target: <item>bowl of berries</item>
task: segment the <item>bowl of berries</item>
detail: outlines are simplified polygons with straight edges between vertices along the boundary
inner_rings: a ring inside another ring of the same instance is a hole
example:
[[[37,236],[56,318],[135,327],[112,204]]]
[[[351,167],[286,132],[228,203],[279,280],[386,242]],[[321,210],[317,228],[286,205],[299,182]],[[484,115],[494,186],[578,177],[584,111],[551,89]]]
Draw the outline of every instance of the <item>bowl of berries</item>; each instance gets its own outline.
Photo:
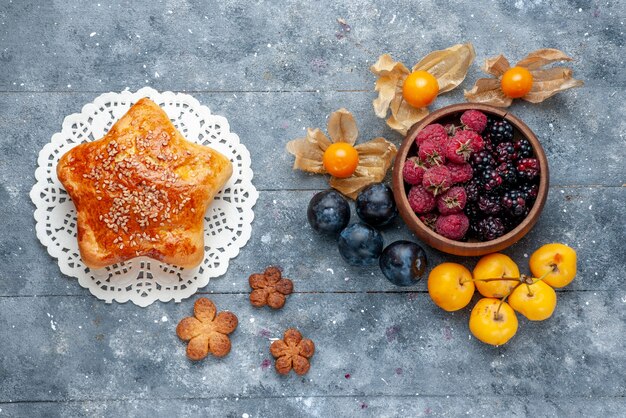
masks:
[[[473,103],[463,103],[445,107],[432,113],[411,128],[397,153],[393,174],[393,190],[399,213],[407,225],[422,241],[443,252],[464,256],[477,256],[500,251],[519,241],[536,223],[546,201],[549,184],[549,169],[544,151],[533,131],[519,119],[506,111],[495,107]]]

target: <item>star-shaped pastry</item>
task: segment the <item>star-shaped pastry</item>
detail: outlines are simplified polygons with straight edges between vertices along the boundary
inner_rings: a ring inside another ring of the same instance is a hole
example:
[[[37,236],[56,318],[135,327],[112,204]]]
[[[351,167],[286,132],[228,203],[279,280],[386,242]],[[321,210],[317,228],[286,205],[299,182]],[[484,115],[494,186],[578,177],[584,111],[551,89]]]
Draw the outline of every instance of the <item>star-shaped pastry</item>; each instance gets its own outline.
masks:
[[[204,217],[207,207],[232,174],[232,164],[225,156],[210,148],[187,141],[174,126],[165,112],[156,103],[144,97],[131,107],[103,138],[76,146],[61,157],[57,167],[57,175],[76,206],[78,221],[78,243],[82,259],[88,267],[99,268],[140,256],[145,256],[182,267],[192,267],[198,265],[204,257]]]

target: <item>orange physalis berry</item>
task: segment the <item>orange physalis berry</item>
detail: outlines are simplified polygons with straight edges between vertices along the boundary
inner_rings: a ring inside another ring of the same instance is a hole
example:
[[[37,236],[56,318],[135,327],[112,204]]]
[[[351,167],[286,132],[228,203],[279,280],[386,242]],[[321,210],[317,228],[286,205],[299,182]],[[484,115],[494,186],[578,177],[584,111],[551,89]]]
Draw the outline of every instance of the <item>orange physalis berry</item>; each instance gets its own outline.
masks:
[[[514,98],[519,98],[524,96],[529,93],[532,87],[533,77],[528,69],[521,67],[512,67],[503,74],[501,81],[501,87],[503,92],[507,97]]]
[[[337,178],[346,178],[351,176],[355,171],[358,165],[359,161],[358,153],[355,147],[345,142],[338,142],[330,145],[323,154],[323,166],[328,173]]]
[[[403,84],[403,97],[412,106],[419,108],[427,106],[433,102],[439,92],[439,87],[437,79],[432,75],[425,71],[415,71],[408,75]]]

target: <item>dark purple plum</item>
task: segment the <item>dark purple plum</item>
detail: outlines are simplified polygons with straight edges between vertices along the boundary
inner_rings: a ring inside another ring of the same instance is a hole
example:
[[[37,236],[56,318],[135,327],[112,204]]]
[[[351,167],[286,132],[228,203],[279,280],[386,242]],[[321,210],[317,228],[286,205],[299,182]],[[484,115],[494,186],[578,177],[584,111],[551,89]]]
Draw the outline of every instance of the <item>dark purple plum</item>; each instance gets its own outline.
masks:
[[[392,189],[387,184],[381,183],[376,183],[367,187],[360,192],[356,200],[356,214],[366,223],[378,227],[386,225],[392,221],[396,217],[398,213]]]
[[[341,255],[348,264],[355,266],[361,266],[373,264],[377,261],[383,249],[383,238],[380,232],[371,226],[364,223],[355,223],[342,230],[338,239],[338,248]]]
[[[386,278],[392,283],[398,286],[411,286],[418,282],[426,269],[427,261],[426,254],[422,247],[413,242],[401,240],[392,243],[385,248],[380,257],[379,262],[380,269]]]
[[[313,196],[308,206],[307,214],[308,222],[315,231],[324,233],[333,234],[339,233],[348,225],[350,218],[350,208],[346,199],[337,191],[331,189],[320,192]]]

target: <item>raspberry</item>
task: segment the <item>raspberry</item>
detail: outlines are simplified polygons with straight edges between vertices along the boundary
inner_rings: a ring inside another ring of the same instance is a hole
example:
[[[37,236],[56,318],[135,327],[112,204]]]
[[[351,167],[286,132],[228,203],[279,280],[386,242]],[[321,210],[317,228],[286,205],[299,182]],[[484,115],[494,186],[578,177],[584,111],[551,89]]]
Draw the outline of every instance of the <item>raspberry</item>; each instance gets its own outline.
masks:
[[[448,135],[446,129],[440,124],[430,124],[425,127],[420,131],[416,137],[416,141],[420,147],[421,147],[424,142],[429,139],[432,139],[433,141],[441,143],[447,141]]]
[[[519,217],[523,215],[525,211],[526,207],[526,202],[524,196],[522,192],[518,190],[509,190],[504,193],[501,200],[503,206],[506,211],[511,215],[515,217]]]
[[[534,179],[539,174],[540,170],[539,164],[537,159],[531,158],[523,158],[518,161],[516,167],[518,172],[518,176],[528,181]]]
[[[489,216],[479,222],[476,228],[477,233],[480,240],[485,241],[490,241],[495,239],[505,234],[505,226],[503,222],[500,218],[496,217]]]
[[[443,144],[445,143],[435,141],[437,140],[430,138],[424,141],[419,148],[418,155],[421,160],[430,166],[437,166],[445,163],[445,158],[443,154]]]
[[[492,124],[488,126],[488,131],[491,142],[495,145],[502,142],[507,142],[512,141],[513,137],[513,128],[510,123],[504,120],[494,121]]]
[[[474,131],[464,130],[459,130],[447,143],[444,149],[445,156],[449,161],[460,164],[466,162],[472,153],[478,151],[483,148],[484,144],[482,137]]]
[[[464,237],[469,227],[469,220],[463,212],[439,216],[436,222],[435,229],[438,234],[453,240],[459,240]]]
[[[403,173],[403,178],[405,182],[411,185],[417,185],[422,183],[424,173],[426,170],[425,164],[416,157],[411,157],[405,161],[402,173]]]
[[[452,186],[451,174],[448,168],[444,166],[436,166],[428,169],[424,174],[423,181],[422,183],[424,188],[435,196],[443,192],[444,192]]]
[[[441,215],[445,215],[453,213],[461,212],[465,206],[467,198],[466,193],[464,187],[457,186],[453,187],[446,192],[440,195],[437,199],[437,207]]]
[[[534,154],[533,149],[531,143],[527,139],[523,138],[518,138],[514,143],[514,147],[518,158],[531,158]]]
[[[445,165],[449,170],[451,174],[452,182],[454,184],[460,183],[464,183],[470,180],[473,176],[473,170],[470,164],[466,163],[458,164],[453,163],[449,163]]]
[[[473,178],[473,179],[469,181],[467,185],[465,186],[467,198],[468,201],[473,202],[474,202],[478,200],[481,189],[479,181],[477,178]]]
[[[481,183],[484,190],[490,192],[496,192],[501,185],[503,181],[502,179],[495,169],[489,168],[484,170],[480,178]]]
[[[473,167],[475,171],[482,172],[487,168],[491,168],[495,167],[496,163],[495,159],[489,151],[485,150],[482,150],[478,152],[473,154],[470,159],[470,162]]]
[[[466,135],[473,137],[472,138],[472,152],[477,152],[485,148],[485,143],[483,137],[479,134],[475,132],[468,130],[463,131],[468,133]]]
[[[478,202],[478,207],[483,214],[489,215],[493,215],[497,214],[501,211],[502,207],[501,205],[500,198],[496,196],[488,195],[484,195],[479,197]]]
[[[411,208],[415,213],[420,214],[424,214],[430,212],[434,209],[436,205],[436,201],[434,196],[421,186],[413,186],[410,190],[407,197]]]
[[[513,143],[509,142],[502,142],[495,147],[494,155],[498,162],[501,163],[516,160],[517,156]]]
[[[484,130],[487,124],[487,116],[481,112],[476,110],[467,110],[462,114],[460,118],[461,122],[467,129],[480,133]]]
[[[447,160],[454,163],[458,164],[465,163],[469,158],[472,152],[471,144],[470,146],[469,143],[463,143],[458,139],[456,134],[455,137],[451,138],[446,144],[444,150],[444,154]]]
[[[503,181],[509,185],[516,185],[518,180],[517,175],[517,170],[512,162],[508,161],[501,164],[496,168],[497,173],[502,177]]]
[[[420,215],[419,218],[426,226],[432,230],[435,230],[435,225],[438,218],[438,214],[434,212],[433,212],[428,213],[423,215]]]
[[[457,130],[457,127],[452,123],[448,123],[450,124],[446,124],[444,127],[449,137],[452,136],[454,136]]]

